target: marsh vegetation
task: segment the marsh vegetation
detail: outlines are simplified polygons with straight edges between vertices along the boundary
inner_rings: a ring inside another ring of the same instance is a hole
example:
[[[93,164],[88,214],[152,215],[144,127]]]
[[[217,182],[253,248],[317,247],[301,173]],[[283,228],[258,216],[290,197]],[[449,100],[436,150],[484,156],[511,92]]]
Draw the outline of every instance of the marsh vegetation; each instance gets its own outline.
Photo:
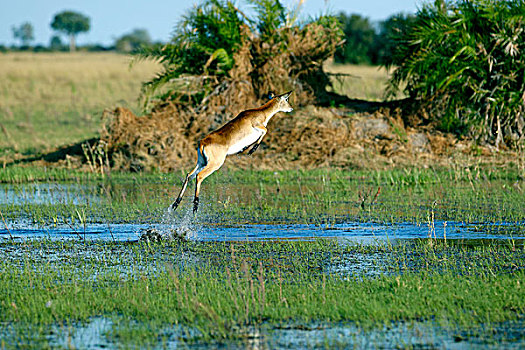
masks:
[[[146,347],[222,345],[238,347],[272,348],[299,344],[310,333],[322,336],[307,341],[307,346],[346,347],[350,346],[411,347],[417,344],[441,348],[451,343],[522,346],[524,339],[520,336],[525,306],[522,296],[525,262],[524,247],[518,242],[471,243],[467,241],[424,240],[372,245],[355,244],[350,240],[335,240],[239,242],[166,241],[161,243],[130,242],[126,244],[100,241],[45,240],[7,241],[0,244],[2,335],[2,347],[31,346],[77,346],[92,348],[102,345],[112,347]],[[396,330],[402,336],[390,338],[388,329]],[[345,335],[334,336],[334,328]]]
[[[10,168],[2,173],[0,209],[6,222],[0,232],[2,343],[3,347],[27,346],[144,347],[224,345],[241,348],[246,347],[326,346],[333,347],[363,346],[410,347],[420,344],[441,348],[453,343],[522,345],[523,314],[525,310],[522,295],[525,268],[523,179],[512,169],[506,170],[485,168],[428,170],[354,171],[328,170],[292,171],[223,171],[209,179],[200,217],[192,218],[189,199],[180,205],[187,208],[177,215],[166,211],[176,192],[180,175],[114,173],[107,175],[69,171]],[[155,229],[164,238],[159,242],[141,239],[142,234]]]

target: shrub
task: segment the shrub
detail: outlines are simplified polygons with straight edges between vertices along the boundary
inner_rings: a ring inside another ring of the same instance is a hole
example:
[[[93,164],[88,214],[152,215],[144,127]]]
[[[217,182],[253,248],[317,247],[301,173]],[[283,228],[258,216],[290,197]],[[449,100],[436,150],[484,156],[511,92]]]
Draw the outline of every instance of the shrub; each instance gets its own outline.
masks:
[[[226,87],[244,81],[247,98],[242,102],[255,101],[270,91],[280,91],[294,89],[304,103],[309,103],[312,99],[323,100],[329,80],[322,70],[321,63],[335,52],[336,47],[342,43],[342,32],[334,17],[322,17],[303,25],[296,23],[298,8],[290,11],[283,7],[279,0],[251,0],[247,1],[253,8],[254,18],[249,17],[229,0],[207,0],[202,4],[192,9],[176,27],[174,36],[168,45],[143,51],[137,58],[158,60],[164,64],[164,70],[153,79],[143,84],[143,93],[146,103],[153,99],[162,103],[168,101],[187,101],[195,106],[208,101],[209,95],[218,89],[223,93]]]
[[[507,145],[515,146],[525,138],[525,124],[524,120],[525,102],[525,2],[521,0],[506,0],[438,1],[431,5],[423,6],[410,26],[393,38],[395,47],[392,58],[392,66],[396,68],[390,81],[390,91],[394,92],[406,83],[405,91],[408,95],[424,103],[441,127],[448,131],[466,130],[484,141],[492,141],[496,146]]]
[[[113,167],[133,170],[178,168],[193,157],[196,141],[243,110],[255,107],[267,101],[268,91],[279,93],[294,89],[293,102],[294,106],[327,101],[330,95],[326,90],[329,80],[323,69],[322,63],[335,52],[336,47],[342,43],[342,33],[336,19],[332,17],[321,17],[314,21],[300,25],[296,21],[298,9],[287,11],[278,0],[250,0],[255,18],[249,18],[230,1],[209,0],[191,10],[177,26],[174,37],[168,45],[148,49],[139,55],[139,59],[156,59],[163,63],[163,70],[153,79],[143,85],[144,100],[152,105],[146,116],[141,117],[122,107],[107,112],[101,141],[107,146]]]

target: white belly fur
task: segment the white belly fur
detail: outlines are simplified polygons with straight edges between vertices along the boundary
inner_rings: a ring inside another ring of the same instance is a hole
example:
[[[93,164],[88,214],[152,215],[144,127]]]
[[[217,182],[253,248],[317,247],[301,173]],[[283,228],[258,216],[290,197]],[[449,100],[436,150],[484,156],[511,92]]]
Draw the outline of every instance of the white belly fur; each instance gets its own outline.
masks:
[[[228,155],[230,155],[235,154],[240,152],[246,147],[256,142],[260,136],[262,134],[261,133],[254,130],[252,133],[246,136],[242,139],[236,143],[229,147],[227,154]]]

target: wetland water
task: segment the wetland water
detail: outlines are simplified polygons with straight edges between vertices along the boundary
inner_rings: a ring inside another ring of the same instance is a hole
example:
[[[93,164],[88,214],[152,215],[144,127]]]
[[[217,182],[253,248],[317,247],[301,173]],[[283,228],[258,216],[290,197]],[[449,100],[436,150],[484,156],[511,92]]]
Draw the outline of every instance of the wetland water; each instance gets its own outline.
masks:
[[[423,239],[427,238],[465,240],[495,239],[500,240],[520,240],[525,239],[525,235],[522,231],[510,235],[506,229],[515,227],[516,223],[480,224],[469,224],[437,221],[432,224],[396,223],[392,224],[364,223],[359,222],[335,224],[329,226],[309,224],[247,224],[213,225],[184,223],[178,224],[115,224],[53,225],[47,226],[33,225],[26,220],[21,222],[8,222],[6,227],[0,230],[0,237],[4,239],[36,239],[41,238],[52,239],[78,239],[116,241],[137,241],[146,230],[155,229],[168,240],[173,231],[189,239],[207,241],[250,241],[273,240],[309,240],[321,238],[328,239],[332,238],[360,243],[369,243],[413,239]],[[506,231],[501,234],[484,233],[483,227],[490,232]]]
[[[264,242],[242,243],[211,240],[170,245],[146,245],[135,240],[127,243],[98,240],[69,239],[53,241],[34,239],[0,243],[0,266],[6,266],[35,274],[50,274],[56,279],[55,273],[67,275],[68,270],[81,281],[99,281],[103,284],[105,276],[115,274],[118,278],[110,283],[125,279],[137,280],[164,273],[169,265],[181,270],[216,271],[228,268],[234,269],[233,251],[239,261],[245,258],[283,267],[285,279],[308,271],[314,276],[320,271],[329,276],[339,276],[350,280],[394,275],[398,276],[411,271],[440,271],[444,262],[451,261],[458,274],[472,273],[477,264],[490,265],[499,273],[492,257],[501,251],[488,252],[489,258],[479,251],[463,251],[463,246],[468,247],[468,242],[453,244],[450,250],[440,251],[435,261],[429,262],[421,251],[406,249],[392,251],[359,245],[340,248],[336,245],[309,249],[307,245],[316,243],[309,238],[301,243],[303,248],[297,248],[297,240],[285,240],[284,246],[261,249]],[[185,347],[195,349],[204,349],[210,346],[236,349],[343,348],[447,348],[464,349],[479,348],[494,349],[502,347],[518,349],[525,346],[524,319],[486,324],[464,330],[452,322],[449,326],[441,320],[417,320],[393,321],[381,326],[365,328],[354,322],[287,321],[275,323],[263,322],[256,326],[243,326],[231,331],[236,335],[230,339],[206,339],[197,328],[182,327],[176,324],[158,328],[154,332],[156,341],[145,346],[135,344],[133,339],[126,342],[126,347],[168,348]],[[121,348],[118,327],[129,328],[128,332],[140,332],[137,327],[148,327],[148,321],[130,321],[121,315],[100,316],[95,311],[95,315],[81,322],[75,321],[34,329],[19,329],[20,323],[0,323],[0,337],[12,345],[21,339],[27,339],[19,344],[47,344],[51,347],[88,349]],[[504,274],[516,269],[525,269],[525,257],[522,251],[506,258],[508,262],[501,263]],[[53,308],[53,299],[43,298],[44,305],[34,307]]]
[[[477,209],[482,211],[475,217],[460,221],[463,204],[458,207],[457,198],[453,201],[445,198],[441,207],[436,209],[436,215],[441,210],[445,214],[434,218],[434,209],[429,203],[426,208],[420,205],[428,200],[415,198],[402,193],[394,193],[370,207],[365,211],[349,200],[338,200],[323,210],[331,213],[333,220],[323,212],[315,212],[316,205],[322,207],[322,203],[309,203],[304,197],[268,203],[274,196],[275,186],[262,187],[242,185],[239,190],[245,200],[237,205],[226,206],[232,199],[234,185],[223,187],[220,194],[206,198],[207,202],[195,221],[187,197],[185,208],[176,213],[167,212],[161,203],[169,203],[164,187],[158,184],[143,186],[132,184],[120,184],[109,186],[89,184],[34,183],[20,185],[0,184],[0,204],[20,212],[13,218],[8,218],[0,227],[0,238],[33,239],[37,238],[58,239],[73,239],[77,238],[93,240],[132,241],[139,239],[144,230],[155,229],[166,237],[175,232],[192,240],[251,241],[282,239],[310,240],[320,238],[334,238],[362,243],[369,243],[400,239],[436,238],[441,239],[511,239],[520,240],[525,238],[525,221],[514,214],[500,217],[507,209],[501,198],[495,197],[494,204],[486,203],[487,199],[482,196]],[[295,203],[299,202],[313,212],[316,223],[311,223],[299,213],[296,217],[287,207],[296,206],[297,211],[305,211]],[[119,207],[119,202],[138,201],[146,199],[142,209]],[[249,196],[250,190],[257,193],[259,204],[271,207],[264,210],[252,204],[257,200]],[[398,217],[386,216],[384,212],[399,213]],[[296,194],[300,190],[293,186],[287,190]],[[398,197],[407,198],[413,202],[403,203]],[[525,209],[524,199],[516,210]],[[111,208],[111,214],[99,214]],[[365,215],[367,211],[381,213],[376,215],[372,214]],[[267,193],[268,198],[262,198],[260,192]],[[281,211],[276,214],[273,207],[278,207]],[[132,212],[132,218],[122,212]],[[447,216],[452,218],[446,222],[443,218]],[[468,201],[469,209],[474,205]]]
[[[415,322],[410,324],[400,323],[391,324],[380,329],[365,331],[354,325],[343,324],[335,325],[313,324],[306,326],[287,326],[275,328],[265,327],[248,329],[243,331],[242,339],[214,344],[214,347],[233,349],[324,349],[330,344],[332,348],[374,349],[378,348],[385,349],[413,348],[430,349],[501,349],[501,341],[511,339],[515,342],[507,345],[506,349],[520,349],[525,343],[521,334],[525,323],[506,323],[472,334],[458,330],[453,331],[427,322]],[[50,337],[51,344],[56,347],[63,348],[96,349],[111,348],[115,346],[105,338],[105,333],[111,332],[111,328],[114,324],[110,319],[100,318],[94,318],[87,324],[61,332],[57,327],[55,331],[60,337]],[[184,344],[179,340],[188,336],[181,330],[173,327],[164,331],[167,337],[163,345],[157,348],[177,348]],[[183,347],[194,349],[209,349],[211,344],[197,342]],[[485,334],[492,333],[488,339]]]
[[[525,236],[525,197],[518,182],[506,181],[487,181],[479,184],[467,183],[444,178],[432,172],[429,184],[417,185],[427,177],[420,174],[397,178],[395,172],[377,176],[377,183],[363,184],[362,176],[355,178],[329,173],[258,173],[239,179],[239,183],[207,182],[197,220],[193,220],[191,213],[191,195],[186,196],[177,213],[167,213],[166,209],[179,187],[164,177],[152,179],[132,176],[104,182],[85,181],[77,183],[52,183],[0,184],[0,207],[6,220],[0,227],[0,237],[13,236],[24,238],[63,238],[83,236],[95,239],[124,241],[137,239],[142,230],[153,228],[165,233],[175,230],[189,234],[191,239],[206,240],[241,240],[339,238],[370,242],[374,240],[423,238],[476,239],[482,238],[521,239]],[[217,178],[219,180],[237,179],[241,173]]]
[[[270,271],[279,270],[279,276],[268,277],[269,283],[283,275],[293,285],[297,276],[312,275],[313,283],[324,284],[318,273],[346,281],[402,277],[406,274],[421,273],[425,276],[451,272],[459,276],[519,273],[525,269],[522,241],[525,237],[522,194],[509,187],[504,191],[489,192],[500,185],[464,186],[448,191],[442,186],[395,188],[382,187],[381,196],[372,200],[376,188],[366,203],[358,186],[341,187],[342,180],[319,187],[322,181],[304,182],[288,187],[273,184],[233,185],[211,184],[197,219],[192,218],[190,200],[186,199],[181,211],[169,213],[165,209],[173,194],[166,191],[166,184],[69,184],[41,183],[21,185],[0,185],[0,203],[5,220],[0,227],[0,257],[4,271],[23,271],[31,276],[48,275],[67,286],[78,277],[78,285],[93,281],[95,289],[119,284],[123,280],[139,281],[144,278],[153,284],[157,275],[165,275],[171,266],[182,271],[211,271],[212,276],[223,276],[230,269],[244,275],[243,268],[235,265],[237,259],[253,263],[257,271],[259,262]],[[87,312],[88,316],[68,315],[35,330],[34,324],[20,329],[20,323],[9,321],[0,324],[0,338],[7,339],[7,347],[21,345],[95,349],[125,346],[140,347],[142,336],[151,340],[145,347],[155,348],[176,347],[206,348],[210,345],[231,348],[321,348],[326,346],[344,348],[496,348],[503,344],[509,348],[525,347],[525,325],[522,311],[517,319],[483,323],[476,320],[477,327],[462,327],[451,321],[449,325],[441,319],[397,316],[380,326],[365,329],[356,321],[320,322],[314,317],[298,320],[240,322],[229,320],[235,325],[226,339],[215,340],[215,329],[202,335],[198,327],[179,326],[175,321],[163,321],[141,336],[150,321],[139,321],[125,312]],[[140,238],[144,233],[153,230],[166,238],[167,245],[144,245]],[[440,248],[436,251],[425,244],[412,243],[431,238]],[[42,307],[48,312],[54,306],[51,296]],[[6,312],[20,304],[0,304]],[[188,239],[184,243],[169,239],[174,235]],[[323,314],[324,305],[312,314]],[[205,303],[207,299],[196,299],[196,304]],[[468,313],[459,308],[457,314]],[[391,243],[399,248],[387,248]]]

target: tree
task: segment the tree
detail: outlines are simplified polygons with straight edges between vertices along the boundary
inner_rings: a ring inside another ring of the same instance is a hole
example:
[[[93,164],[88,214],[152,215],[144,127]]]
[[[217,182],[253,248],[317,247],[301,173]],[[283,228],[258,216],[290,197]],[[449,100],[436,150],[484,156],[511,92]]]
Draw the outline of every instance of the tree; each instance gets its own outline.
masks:
[[[410,28],[415,21],[415,15],[398,13],[379,23],[379,31],[375,38],[373,48],[370,55],[371,61],[373,64],[392,65],[392,58],[395,47],[398,44],[397,39],[404,36],[406,31]]]
[[[61,40],[59,36],[55,35],[50,40],[49,48],[54,51],[60,51],[65,50],[65,47]]]
[[[357,14],[352,14],[349,16],[344,13],[339,13],[338,19],[342,26],[345,36],[346,41],[344,45],[337,50],[334,57],[336,62],[342,63],[363,64],[363,63],[367,64],[371,63],[370,56],[376,33],[368,18],[363,17]]]
[[[14,38],[20,40],[22,46],[28,46],[30,42],[34,40],[34,30],[32,24],[28,22],[25,22],[18,27],[14,26],[12,28]]]
[[[130,33],[126,34],[116,40],[115,47],[117,51],[126,52],[132,52],[136,51],[142,47],[151,45],[151,38],[149,34],[146,29],[135,29]]]
[[[65,34],[69,36],[70,40],[70,51],[75,51],[75,39],[76,35],[80,33],[89,31],[90,27],[90,18],[79,13],[71,11],[64,11],[55,15],[55,16],[51,25],[52,29]]]

